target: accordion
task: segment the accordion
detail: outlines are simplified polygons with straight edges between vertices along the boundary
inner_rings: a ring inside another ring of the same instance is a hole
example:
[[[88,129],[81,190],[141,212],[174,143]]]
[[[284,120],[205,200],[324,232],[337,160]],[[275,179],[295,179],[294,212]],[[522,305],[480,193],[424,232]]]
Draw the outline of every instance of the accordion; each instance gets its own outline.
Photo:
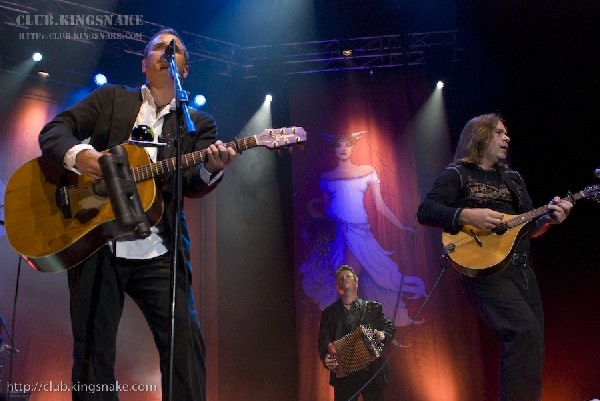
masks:
[[[368,366],[373,361],[382,356],[384,345],[374,336],[372,327],[366,325],[360,325],[342,338],[328,344],[328,351],[331,356],[335,357],[338,363],[338,367],[334,372],[338,378],[344,377],[360,370]]]

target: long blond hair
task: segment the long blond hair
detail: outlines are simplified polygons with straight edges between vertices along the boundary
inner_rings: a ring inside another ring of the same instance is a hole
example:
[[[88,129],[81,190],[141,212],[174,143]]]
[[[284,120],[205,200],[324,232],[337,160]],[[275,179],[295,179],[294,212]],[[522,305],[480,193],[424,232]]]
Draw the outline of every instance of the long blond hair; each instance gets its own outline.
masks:
[[[493,133],[497,126],[498,122],[502,122],[506,126],[504,119],[497,113],[489,113],[474,117],[466,123],[462,131],[455,151],[453,164],[479,164],[483,158],[486,149],[493,137]],[[507,163],[501,162],[499,166],[507,167]]]

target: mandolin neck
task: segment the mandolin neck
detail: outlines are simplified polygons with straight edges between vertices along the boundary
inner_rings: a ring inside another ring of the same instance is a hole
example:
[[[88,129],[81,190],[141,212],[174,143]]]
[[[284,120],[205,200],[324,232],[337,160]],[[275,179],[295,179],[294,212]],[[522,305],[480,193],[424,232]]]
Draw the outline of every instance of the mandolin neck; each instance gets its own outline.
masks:
[[[511,219],[506,221],[505,223],[508,228],[512,228],[522,224],[527,223],[537,218],[550,212],[548,205],[543,206],[535,209],[525,213],[519,215]],[[573,204],[577,201],[586,196],[586,194],[582,191],[574,194],[570,194],[563,199],[569,200]]]

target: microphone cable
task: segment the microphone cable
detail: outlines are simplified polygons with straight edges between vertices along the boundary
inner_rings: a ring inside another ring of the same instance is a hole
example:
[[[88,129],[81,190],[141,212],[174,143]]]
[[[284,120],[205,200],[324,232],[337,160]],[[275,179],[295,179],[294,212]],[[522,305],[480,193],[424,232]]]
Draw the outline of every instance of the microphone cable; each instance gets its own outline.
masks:
[[[12,384],[13,374],[13,361],[15,352],[14,339],[11,333],[15,333],[14,332],[16,317],[16,307],[18,298],[20,277],[21,271],[21,264],[22,258],[20,254],[17,269],[17,275],[15,283],[15,292],[13,300],[12,316],[10,333],[7,327],[4,327],[5,331],[7,332],[12,350],[9,350],[10,355],[9,358],[9,369],[7,385],[7,391],[6,389],[7,396],[6,400],[10,401],[12,391],[9,390]]]

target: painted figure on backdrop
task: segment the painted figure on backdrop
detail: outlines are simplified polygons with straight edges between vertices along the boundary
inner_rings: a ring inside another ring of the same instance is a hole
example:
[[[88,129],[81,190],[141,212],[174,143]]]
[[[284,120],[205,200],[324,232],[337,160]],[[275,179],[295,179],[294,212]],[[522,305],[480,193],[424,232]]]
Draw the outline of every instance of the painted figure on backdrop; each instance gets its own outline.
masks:
[[[345,136],[326,135],[325,139],[334,146],[337,164],[333,170],[322,173],[319,178],[319,184],[325,209],[325,217],[315,209],[315,201],[309,202],[309,211],[314,218],[304,232],[304,239],[311,250],[309,257],[300,267],[303,278],[302,282],[305,293],[323,309],[335,301],[337,297],[335,289],[335,269],[343,264],[353,265],[361,281],[361,297],[378,301],[382,304],[384,313],[398,326],[408,325],[412,320],[409,315],[404,300],[404,296],[414,299],[425,296],[425,286],[423,280],[416,276],[405,276],[399,271],[398,266],[390,256],[392,252],[383,249],[371,230],[364,201],[368,189],[373,198],[377,211],[398,229],[409,235],[415,234],[415,230],[402,224],[390,209],[382,197],[380,180],[374,167],[370,165],[356,165],[351,160],[354,145],[366,131],[361,131]]]

